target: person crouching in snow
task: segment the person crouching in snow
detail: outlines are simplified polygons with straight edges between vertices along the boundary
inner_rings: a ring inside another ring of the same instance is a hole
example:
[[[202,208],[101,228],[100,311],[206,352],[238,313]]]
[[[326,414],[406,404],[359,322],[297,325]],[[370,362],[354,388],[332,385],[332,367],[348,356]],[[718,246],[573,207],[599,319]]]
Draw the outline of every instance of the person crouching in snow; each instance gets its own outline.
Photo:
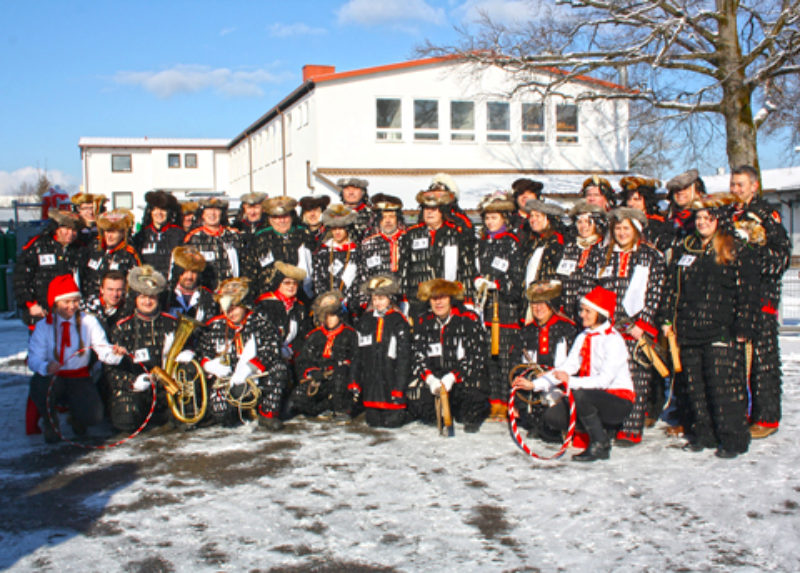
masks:
[[[408,320],[392,300],[401,291],[397,280],[390,275],[378,275],[366,281],[360,290],[370,301],[366,310],[357,323],[358,347],[355,361],[357,373],[356,380],[362,389],[363,404],[366,410],[366,423],[374,427],[400,427],[407,421],[407,409],[405,393],[410,378],[411,358],[411,335]]]
[[[327,418],[344,420],[355,415],[358,410],[361,389],[356,382],[353,360],[357,350],[357,336],[355,330],[342,322],[343,300],[342,293],[333,289],[318,296],[312,306],[312,313],[316,327],[307,335],[297,362],[297,370],[300,374],[301,380],[292,393],[291,402],[297,412],[310,417],[321,416]]]
[[[461,283],[442,279],[434,279],[420,284],[418,288],[417,300],[430,303],[430,311],[421,315],[416,322],[412,344],[413,358],[413,378],[408,391],[409,409],[413,417],[425,423],[434,423],[436,418],[434,397],[443,386],[450,395],[450,404],[455,420],[464,424],[464,432],[476,433],[489,412],[489,390],[486,359],[487,355],[488,337],[476,314],[454,303],[464,298],[464,290]]]
[[[531,381],[521,377],[514,379],[515,388],[540,392],[549,392],[562,384],[568,384],[573,393],[577,421],[589,435],[589,445],[586,450],[573,456],[573,460],[585,462],[609,458],[611,447],[608,431],[614,432],[623,422],[631,411],[635,397],[633,384],[629,370],[627,348],[621,334],[611,324],[616,304],[616,294],[601,287],[596,287],[581,299],[580,314],[584,329],[575,340],[565,361],[557,366],[554,370]],[[544,413],[545,423],[556,429],[567,430],[569,423],[569,406],[566,397],[562,397]]]
[[[66,401],[70,409],[72,428],[78,436],[84,434],[87,426],[98,424],[103,419],[103,405],[97,389],[90,376],[89,366],[90,353],[85,349],[90,346],[102,362],[110,364],[118,363],[122,358],[122,351],[111,346],[101,325],[93,315],[79,311],[81,297],[79,289],[72,275],[57,275],[48,286],[48,306],[51,310],[44,320],[37,322],[30,340],[28,350],[28,366],[34,373],[30,381],[30,398],[44,418],[44,437],[47,444],[60,441],[60,432],[56,409],[58,403]],[[49,406],[50,410],[48,416],[48,390],[50,390]]]

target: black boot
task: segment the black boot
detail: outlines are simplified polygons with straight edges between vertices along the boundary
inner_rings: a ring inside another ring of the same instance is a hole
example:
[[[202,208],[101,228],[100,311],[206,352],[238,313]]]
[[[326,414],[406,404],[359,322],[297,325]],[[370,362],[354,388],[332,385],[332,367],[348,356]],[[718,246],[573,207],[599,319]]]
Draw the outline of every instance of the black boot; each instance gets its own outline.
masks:
[[[582,452],[571,457],[574,461],[589,462],[601,459],[608,459],[610,454],[611,444],[607,434],[597,413],[593,413],[582,418],[581,423],[589,435],[590,443],[588,448]]]

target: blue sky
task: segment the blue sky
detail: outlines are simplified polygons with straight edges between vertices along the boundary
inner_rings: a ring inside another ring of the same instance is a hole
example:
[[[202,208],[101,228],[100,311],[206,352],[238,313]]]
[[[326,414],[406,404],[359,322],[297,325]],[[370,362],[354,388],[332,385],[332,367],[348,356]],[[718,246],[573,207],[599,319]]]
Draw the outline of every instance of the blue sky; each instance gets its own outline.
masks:
[[[414,49],[428,38],[437,43],[451,43],[458,39],[454,27],[472,21],[480,9],[506,22],[526,15],[530,9],[523,0],[430,0],[146,1],[0,0],[0,196],[17,187],[20,181],[35,179],[36,168],[45,169],[53,181],[74,189],[80,182],[80,159],[77,144],[80,136],[148,137],[233,137],[301,83],[301,69],[304,64],[334,65],[340,71],[401,61],[414,57]],[[766,156],[762,159],[765,167],[774,167]]]

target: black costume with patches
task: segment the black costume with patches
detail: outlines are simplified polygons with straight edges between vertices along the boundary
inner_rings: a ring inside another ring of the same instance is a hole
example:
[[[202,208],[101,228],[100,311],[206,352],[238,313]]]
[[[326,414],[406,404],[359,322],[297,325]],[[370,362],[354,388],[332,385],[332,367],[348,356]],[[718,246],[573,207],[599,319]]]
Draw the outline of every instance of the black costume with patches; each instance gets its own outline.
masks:
[[[521,247],[521,252],[523,280],[521,293],[523,297],[527,286],[534,282],[558,279],[557,270],[563,255],[565,242],[562,233],[549,229],[542,233],[530,232],[528,239]]]
[[[131,242],[141,256],[142,264],[150,265],[165,277],[169,277],[171,255],[174,248],[183,244],[186,233],[180,226],[170,223],[166,223],[158,230],[153,223],[149,223],[135,234]]]
[[[236,230],[229,227],[221,226],[215,230],[203,225],[192,230],[185,237],[185,243],[196,246],[206,261],[206,267],[200,275],[200,284],[212,290],[216,289],[223,280],[239,276],[242,269],[242,246],[240,233]]]
[[[396,278],[400,283],[400,240],[407,230],[399,229],[389,236],[381,231],[366,237],[361,244],[361,264],[359,268],[359,276],[355,284],[362,284],[371,277],[378,275],[390,275]],[[368,298],[361,294],[360,304],[365,307],[368,302]]]
[[[82,295],[88,297],[99,292],[103,277],[108,271],[115,270],[119,271],[125,275],[133,268],[141,265],[141,258],[135,249],[124,240],[112,248],[107,248],[101,238],[99,238],[92,249],[84,253],[85,260],[80,270],[80,284]]]
[[[281,343],[281,353],[289,371],[288,383],[291,389],[296,376],[295,364],[303,344],[305,337],[312,327],[307,309],[303,302],[296,297],[289,299],[277,290],[270,292],[264,293],[256,299],[255,311],[266,317],[267,321],[277,329]]]
[[[307,301],[313,297],[311,274],[311,260],[314,247],[314,240],[307,228],[301,225],[292,225],[286,233],[280,233],[270,226],[257,232],[256,252],[252,255],[258,272],[253,278],[256,282],[258,291],[270,290],[276,286],[271,284],[274,273],[272,267],[275,261],[280,261],[295,266],[307,271],[308,275],[299,292],[299,296]]]
[[[349,307],[354,304],[358,305],[358,270],[361,265],[361,253],[357,243],[349,241],[339,246],[329,237],[312,256],[312,286],[315,297],[330,290],[338,290],[344,295],[344,303]]]
[[[555,279],[562,283],[562,304],[564,314],[572,320],[577,322],[579,318],[580,299],[593,289],[596,283],[595,273],[602,263],[605,252],[601,236],[587,241],[577,237],[565,244],[561,260],[556,270]]]

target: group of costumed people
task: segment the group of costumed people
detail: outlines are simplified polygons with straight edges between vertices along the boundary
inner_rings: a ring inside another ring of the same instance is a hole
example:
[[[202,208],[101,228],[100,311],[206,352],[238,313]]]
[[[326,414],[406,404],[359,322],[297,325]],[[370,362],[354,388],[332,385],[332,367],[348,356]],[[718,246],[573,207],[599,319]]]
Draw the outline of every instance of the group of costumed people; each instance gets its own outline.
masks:
[[[167,191],[148,192],[143,222],[134,234],[134,215],[122,209],[104,211],[104,197],[82,193],[73,197],[74,210],[50,212],[51,224],[24,247],[15,268],[15,295],[31,330],[29,431],[36,431],[38,415],[48,443],[63,438],[54,408],[67,404],[73,430],[78,436],[105,417],[122,433],[173,421],[158,371],[168,362],[202,370],[209,380],[206,413],[187,426],[243,423],[240,399],[252,398],[247,411],[266,430],[275,431],[294,415],[346,421],[363,413],[370,426],[398,427],[412,420],[435,424],[444,398],[466,433],[477,432],[486,419],[507,420],[510,414],[535,439],[561,443],[575,418],[580,462],[608,458],[612,444],[634,446],[659,417],[666,418],[668,433],[685,437],[687,451],[712,450],[727,459],[747,451],[751,438],[764,438],[777,430],[781,413],[781,379],[777,313],[782,275],[790,262],[790,241],[778,214],[760,197],[758,173],[750,166],[733,169],[729,193],[708,195],[696,169],[667,181],[667,195],[657,194],[660,181],[624,176],[617,192],[606,179],[594,176],[583,182],[579,200],[570,206],[542,197],[543,184],[527,178],[514,181],[509,192],[488,193],[478,204],[479,225],[460,208],[458,187],[450,175],[440,174],[417,196],[417,223],[406,223],[402,200],[386,194],[368,195],[368,182],[357,178],[339,180],[339,204],[327,196],[289,197],[252,193],[242,196],[239,212],[229,218],[227,200],[216,197],[182,205]],[[176,340],[177,316],[192,318],[195,325],[188,339]]]

